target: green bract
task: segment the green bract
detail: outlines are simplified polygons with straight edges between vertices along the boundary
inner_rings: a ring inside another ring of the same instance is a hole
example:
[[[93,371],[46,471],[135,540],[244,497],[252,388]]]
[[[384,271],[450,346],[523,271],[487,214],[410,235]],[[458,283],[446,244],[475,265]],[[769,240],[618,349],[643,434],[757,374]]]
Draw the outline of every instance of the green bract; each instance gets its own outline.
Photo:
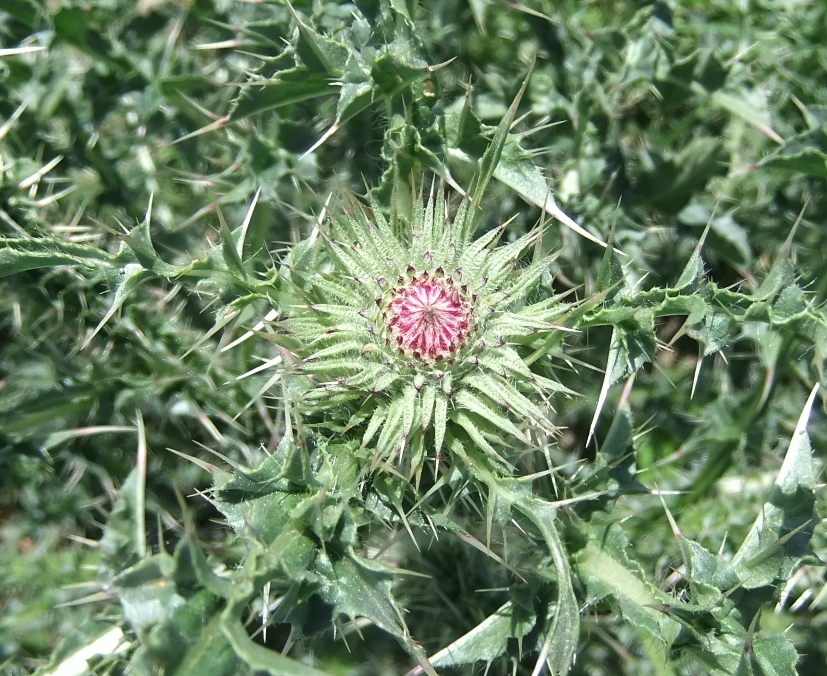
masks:
[[[443,189],[438,189],[425,200],[420,194],[409,220],[391,212],[388,219],[374,201],[369,208],[350,200],[341,218],[331,218],[314,245],[323,248],[318,264],[300,271],[297,265],[290,272],[300,292],[295,304],[284,307],[283,330],[294,339],[293,347],[301,362],[300,370],[316,385],[305,401],[351,427],[363,426],[362,447],[375,448],[377,458],[392,460],[408,455],[413,470],[428,456],[439,457],[442,448],[467,439],[498,460],[511,439],[530,444],[556,430],[549,417],[548,394],[566,388],[531,369],[531,345],[563,330],[560,325],[570,307],[555,296],[531,297],[551,259],[537,252],[526,266],[529,249],[538,245],[539,229],[498,246],[508,229],[505,223],[474,239],[476,208],[467,196],[451,221]]]

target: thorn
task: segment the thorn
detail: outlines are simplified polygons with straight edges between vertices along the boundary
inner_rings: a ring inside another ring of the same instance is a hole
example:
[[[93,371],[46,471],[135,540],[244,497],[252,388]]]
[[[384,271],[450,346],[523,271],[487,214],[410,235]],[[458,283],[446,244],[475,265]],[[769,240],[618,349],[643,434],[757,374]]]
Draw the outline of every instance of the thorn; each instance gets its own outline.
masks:
[[[423,71],[427,73],[433,73],[446,67],[455,61],[458,57],[455,56],[449,59],[448,60],[432,66],[431,65],[427,65],[423,67]]]
[[[335,133],[341,128],[337,121],[319,138],[319,140],[310,147],[299,159],[302,160],[319,148],[322,145]]]

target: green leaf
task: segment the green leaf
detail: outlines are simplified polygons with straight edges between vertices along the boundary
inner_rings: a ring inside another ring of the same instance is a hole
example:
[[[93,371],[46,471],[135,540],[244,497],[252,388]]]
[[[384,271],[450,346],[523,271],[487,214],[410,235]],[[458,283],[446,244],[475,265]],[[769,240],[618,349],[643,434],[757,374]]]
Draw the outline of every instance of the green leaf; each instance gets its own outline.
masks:
[[[712,312],[705,313],[702,327],[698,328],[692,327],[687,330],[687,334],[701,343],[703,347],[703,355],[708,356],[721,350],[731,339],[735,331],[736,324],[732,317],[726,312]]]
[[[368,445],[380,428],[388,414],[388,407],[386,404],[382,404],[377,406],[373,413],[363,436],[361,444],[363,448]]]
[[[317,73],[321,72],[330,77],[338,78],[342,76],[349,51],[346,46],[330,38],[323,36],[316,31],[311,24],[306,23],[293,9],[292,5],[288,1],[287,5],[299,30],[299,38],[295,47],[297,54],[312,71]]]
[[[791,576],[801,559],[810,553],[809,543],[816,522],[815,511],[815,495],[816,479],[812,449],[806,429],[807,423],[818,389],[817,384],[811,392],[802,412],[769,498],[738,551],[731,561],[731,566],[738,574],[744,588],[749,589],[774,584]]]
[[[434,418],[434,452],[436,456],[440,455],[446,431],[448,416],[448,397],[444,395],[441,392],[435,395]]]
[[[379,564],[356,557],[353,553],[341,558],[333,558],[321,552],[318,558],[318,569],[326,579],[326,583],[321,592],[325,599],[334,606],[336,612],[354,619],[362,617],[367,619],[396,638],[400,645],[421,663],[427,664],[427,658],[423,650],[411,637],[404,622],[402,614],[391,591],[393,579],[392,571],[385,569]],[[426,669],[427,673],[436,675],[432,669]]]
[[[301,523],[296,523],[295,510],[309,497],[307,473],[308,469],[306,453],[286,437],[280,444],[277,453],[264,460],[257,468],[250,470],[239,469],[232,475],[216,475],[213,500],[235,530],[244,533],[266,545],[280,537],[288,539],[294,536],[295,553],[301,558],[306,555],[304,548],[306,544]]]
[[[130,249],[139,263],[147,270],[153,271],[160,276],[170,278],[180,273],[182,269],[165,263],[157,254],[152,240],[149,221],[146,219],[130,230],[127,235],[122,236],[122,240]]]
[[[387,417],[381,431],[376,447],[378,452],[382,454],[401,452],[400,446],[402,442],[403,434],[403,418],[405,403],[403,397],[399,397],[391,401],[388,410]]]
[[[775,168],[822,178],[827,178],[827,131],[821,127],[804,133],[794,137],[785,142],[783,146],[762,160],[758,166],[765,168]]]
[[[231,121],[236,122],[251,116],[317,97],[331,94],[335,91],[327,76],[321,73],[316,73],[305,67],[299,67],[279,72],[274,79],[261,83],[251,84],[242,89],[242,93],[231,114]]]
[[[613,247],[610,246],[605,249],[595,286],[595,294],[606,293],[606,300],[610,301],[622,291],[624,286],[625,276],[618,256]]]
[[[723,557],[713,554],[697,542],[681,537],[680,542],[681,550],[686,571],[686,576],[690,584],[692,603],[711,609],[722,603],[721,592],[728,592],[737,587],[740,582],[737,572]]]
[[[238,243],[235,238],[243,236],[242,229],[237,229],[235,233],[230,232],[229,227],[222,217],[220,220],[221,244],[221,251],[223,255],[223,262],[226,269],[240,279],[245,280],[248,275],[238,250]]]
[[[670,597],[653,586],[638,567],[630,560],[626,552],[628,543],[619,526],[613,525],[592,533],[585,548],[578,553],[576,559],[580,579],[586,588],[588,603],[594,603],[607,597],[613,598],[627,621],[651,638],[666,646],[671,645],[679,626],[656,608],[673,601]]]
[[[103,535],[100,541],[100,549],[104,555],[106,564],[110,570],[117,572],[125,570],[145,556],[146,552],[146,537],[143,526],[144,522],[143,513],[145,508],[144,497],[144,470],[136,466],[128,476],[123,485],[110,515]],[[160,564],[156,561],[156,566]]]
[[[753,126],[780,143],[781,139],[771,128],[770,114],[768,108],[768,102],[765,94],[761,89],[751,90],[745,90],[736,94],[732,94],[719,90],[713,93],[711,99],[712,103],[719,106]]]
[[[496,658],[506,653],[509,640],[515,638],[523,638],[531,631],[537,618],[527,615],[521,607],[509,601],[461,637],[431,657],[431,664],[436,667],[443,667],[470,664],[479,661],[491,662]]]
[[[37,24],[45,9],[32,0],[7,0],[2,8],[6,11],[19,22],[33,29]]]
[[[185,604],[185,599],[179,594],[171,577],[174,564],[172,557],[165,555],[159,555],[145,560],[126,570],[113,581],[113,587],[123,607],[125,617],[135,630],[140,630],[169,618],[174,610]]]
[[[221,624],[221,629],[229,641],[235,653],[256,673],[265,673],[271,676],[325,676],[326,672],[318,670],[291,659],[252,641],[247,634],[240,620],[242,606],[238,605],[234,608],[229,608],[224,617]]]
[[[491,141],[480,160],[479,173],[471,195],[473,210],[478,209],[483,196],[500,163],[501,156],[510,132],[520,102],[528,84],[530,77],[530,72],[523,82],[521,87],[499,124]],[[467,242],[468,237],[466,236],[461,239]]]
[[[744,647],[736,672],[736,676],[787,676],[796,673],[796,666],[799,660],[799,656],[790,640],[784,636],[779,635],[768,637],[757,637]]]
[[[580,625],[580,607],[572,587],[571,569],[565,548],[555,525],[556,510],[554,506],[544,500],[520,497],[513,504],[514,509],[525,515],[540,532],[553,561],[557,589],[555,606],[550,612],[550,622],[543,638],[539,657],[532,672],[535,676],[540,673],[544,663],[548,665],[552,674],[566,674],[574,663],[578,641]]]
[[[490,422],[506,434],[510,434],[522,440],[524,435],[508,418],[498,413],[495,406],[482,395],[475,395],[470,390],[462,389],[455,393],[453,399],[457,405],[480,417],[481,421]]]
[[[242,663],[221,631],[219,609],[216,599],[206,592],[200,590],[150,631],[144,641],[130,661],[130,668],[135,673],[145,676],[155,673],[157,663],[163,663],[167,672],[179,676],[192,673],[202,673],[208,676],[231,676],[242,673]]]
[[[98,248],[52,239],[34,238],[0,238],[0,278],[25,271],[67,265],[108,271],[120,267],[115,258]]]
[[[336,121],[341,124],[349,120],[370,105],[374,99],[374,91],[369,73],[365,71],[363,65],[355,58],[349,58],[344,72],[344,76],[337,104]]]

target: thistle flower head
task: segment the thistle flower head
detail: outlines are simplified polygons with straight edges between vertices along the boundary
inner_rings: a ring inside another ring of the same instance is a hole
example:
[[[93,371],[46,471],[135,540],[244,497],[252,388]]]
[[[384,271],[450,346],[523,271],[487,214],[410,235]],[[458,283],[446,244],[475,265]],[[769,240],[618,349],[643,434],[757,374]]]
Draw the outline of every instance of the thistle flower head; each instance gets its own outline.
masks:
[[[415,359],[427,362],[451,359],[467,340],[473,320],[472,307],[461,290],[457,288],[452,279],[444,279],[444,272],[440,269],[432,276],[427,269],[419,276],[414,276],[393,290],[383,313],[382,318],[401,354],[407,354]]]
[[[556,323],[567,309],[554,296],[527,304],[549,261],[540,256],[527,266],[519,264],[540,235],[535,230],[498,247],[505,225],[473,238],[475,206],[466,198],[450,221],[442,189],[424,201],[420,195],[410,222],[393,215],[386,219],[378,205],[349,204],[342,219],[332,219],[322,232],[326,266],[292,275],[301,282],[301,300],[285,309],[284,331],[294,339],[302,370],[315,385],[304,401],[325,414],[328,423],[337,419],[348,429],[362,429],[362,447],[374,449],[377,458],[407,458],[412,469],[420,467],[424,458],[438,455],[443,447],[469,442],[496,458],[515,440],[530,441],[528,432],[553,434],[546,407],[547,393],[565,388],[531,369],[525,357],[560,330]]]

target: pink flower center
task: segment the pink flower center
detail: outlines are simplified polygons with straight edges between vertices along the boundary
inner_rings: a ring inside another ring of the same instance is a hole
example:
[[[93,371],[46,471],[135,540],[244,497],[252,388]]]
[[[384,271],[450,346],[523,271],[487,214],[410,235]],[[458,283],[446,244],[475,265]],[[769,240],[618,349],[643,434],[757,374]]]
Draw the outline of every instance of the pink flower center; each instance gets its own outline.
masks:
[[[418,358],[430,360],[437,360],[451,356],[463,345],[470,332],[471,308],[459,290],[443,279],[429,277],[426,272],[422,277],[413,277],[407,285],[396,289],[388,306],[386,320],[398,347]]]

